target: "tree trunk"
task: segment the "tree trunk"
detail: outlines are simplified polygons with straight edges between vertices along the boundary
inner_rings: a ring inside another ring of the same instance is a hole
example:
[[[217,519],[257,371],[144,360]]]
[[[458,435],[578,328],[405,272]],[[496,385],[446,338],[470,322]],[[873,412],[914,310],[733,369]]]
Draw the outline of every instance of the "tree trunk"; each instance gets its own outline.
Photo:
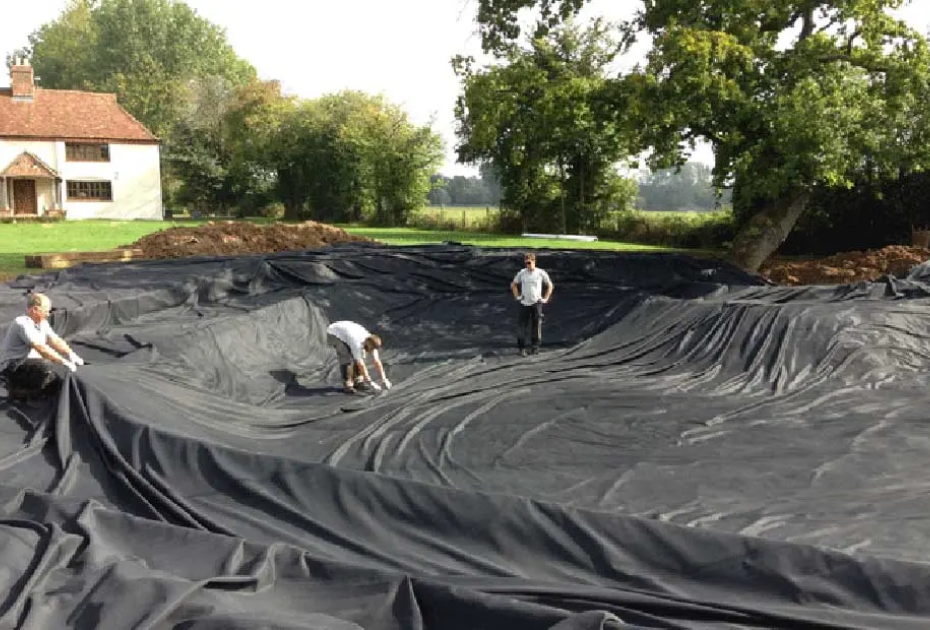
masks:
[[[299,203],[292,199],[286,199],[284,202],[285,210],[283,220],[296,221],[301,219],[301,208]]]
[[[576,213],[576,222],[580,217],[579,223],[583,222],[586,227],[590,227],[590,218],[585,203],[585,169],[583,164],[579,173],[579,205],[578,210]]]
[[[811,196],[810,191],[805,190],[791,193],[776,201],[766,205],[751,217],[749,221],[734,238],[729,257],[734,264],[751,273],[757,272],[763,263],[785,240],[798,219],[806,208]]]
[[[564,163],[560,160],[559,166],[560,170],[560,213],[561,233],[566,236],[567,232],[567,220],[565,202],[565,170]]]

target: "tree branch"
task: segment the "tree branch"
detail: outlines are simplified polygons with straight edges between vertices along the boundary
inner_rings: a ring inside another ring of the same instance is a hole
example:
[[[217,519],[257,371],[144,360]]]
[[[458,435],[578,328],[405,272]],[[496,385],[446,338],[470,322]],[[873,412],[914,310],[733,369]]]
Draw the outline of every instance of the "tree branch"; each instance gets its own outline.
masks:
[[[803,13],[802,17],[803,21],[801,31],[799,35],[799,41],[803,41],[813,34],[814,25],[814,15],[813,17],[814,10],[812,6],[808,6],[802,9]]]

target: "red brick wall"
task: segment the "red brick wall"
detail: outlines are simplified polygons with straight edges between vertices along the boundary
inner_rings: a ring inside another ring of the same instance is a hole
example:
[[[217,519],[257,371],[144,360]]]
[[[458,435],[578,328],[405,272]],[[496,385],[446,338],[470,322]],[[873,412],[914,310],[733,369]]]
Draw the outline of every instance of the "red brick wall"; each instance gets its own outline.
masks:
[[[30,66],[13,66],[11,69],[11,85],[13,97],[34,97],[35,92],[33,68]]]

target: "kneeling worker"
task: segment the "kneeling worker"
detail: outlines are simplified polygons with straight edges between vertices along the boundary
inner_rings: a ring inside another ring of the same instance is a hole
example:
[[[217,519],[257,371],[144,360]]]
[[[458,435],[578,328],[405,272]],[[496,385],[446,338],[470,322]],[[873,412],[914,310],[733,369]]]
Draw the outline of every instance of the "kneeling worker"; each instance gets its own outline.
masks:
[[[331,323],[326,330],[329,344],[336,351],[345,388],[348,393],[354,393],[358,385],[378,391],[382,388],[373,381],[365,364],[365,353],[370,353],[382,385],[386,389],[391,389],[391,383],[388,379],[378,351],[382,344],[380,336],[368,332],[361,324],[344,320]]]
[[[47,319],[51,309],[51,301],[45,294],[33,293],[28,296],[26,314],[16,318],[7,331],[0,348],[0,371],[6,379],[11,398],[52,395],[61,386],[61,378],[55,371],[54,365],[63,365],[74,373],[77,365],[83,365],[84,361],[52,329]]]

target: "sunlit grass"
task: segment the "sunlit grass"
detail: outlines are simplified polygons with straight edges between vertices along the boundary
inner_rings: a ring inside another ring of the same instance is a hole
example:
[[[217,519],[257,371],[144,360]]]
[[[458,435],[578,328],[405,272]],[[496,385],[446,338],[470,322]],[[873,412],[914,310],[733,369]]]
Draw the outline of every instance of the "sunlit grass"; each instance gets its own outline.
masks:
[[[143,236],[176,226],[196,226],[207,222],[203,220],[135,221],[90,220],[86,221],[66,221],[50,223],[0,223],[0,279],[6,280],[24,273],[38,273],[42,270],[25,268],[24,257],[30,254],[83,251],[104,251],[131,244]],[[449,241],[483,247],[572,249],[587,250],[661,251],[665,248],[612,241],[583,242],[559,239],[535,239],[516,236],[459,231],[435,231],[412,228],[379,228],[345,225],[341,226],[351,233],[361,235],[391,245],[407,245],[438,244]]]
[[[662,251],[668,248],[611,241],[598,240],[593,242],[575,241],[563,239],[550,239],[528,238],[511,235],[501,235],[459,231],[436,231],[407,228],[381,228],[341,226],[351,233],[363,236],[392,245],[414,245],[449,242],[454,242],[482,247],[571,249],[639,251]]]

